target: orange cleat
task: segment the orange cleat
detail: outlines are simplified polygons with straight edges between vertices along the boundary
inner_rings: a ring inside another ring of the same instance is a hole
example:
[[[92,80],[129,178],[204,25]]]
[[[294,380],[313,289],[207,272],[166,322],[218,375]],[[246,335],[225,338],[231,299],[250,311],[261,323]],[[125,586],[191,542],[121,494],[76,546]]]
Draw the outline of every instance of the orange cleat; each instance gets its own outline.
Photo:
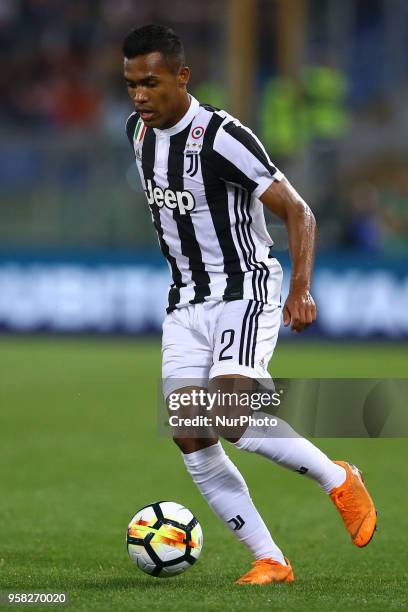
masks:
[[[354,544],[359,547],[364,547],[370,542],[376,529],[376,521],[377,513],[373,502],[365,486],[360,470],[353,465],[342,461],[333,462],[346,469],[346,479],[344,483],[330,492],[330,496],[333,502],[336,506],[349,533]]]
[[[261,585],[271,583],[290,583],[294,581],[294,576],[292,568],[289,561],[285,558],[287,565],[285,566],[278,562],[270,558],[266,558],[252,562],[253,568],[237,580],[234,584],[248,584]]]

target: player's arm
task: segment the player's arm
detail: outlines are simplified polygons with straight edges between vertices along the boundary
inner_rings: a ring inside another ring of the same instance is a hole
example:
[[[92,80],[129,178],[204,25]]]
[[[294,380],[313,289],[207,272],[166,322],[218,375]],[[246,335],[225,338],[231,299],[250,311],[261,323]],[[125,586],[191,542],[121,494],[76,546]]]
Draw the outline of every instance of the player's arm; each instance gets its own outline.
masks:
[[[313,212],[285,177],[278,181],[274,181],[266,191],[259,197],[266,208],[283,220],[287,228],[292,269],[289,295],[285,303],[283,311],[283,320],[285,326],[291,325],[292,330],[299,332],[306,328],[316,320],[316,306],[310,291],[313,268],[316,236],[316,223]]]

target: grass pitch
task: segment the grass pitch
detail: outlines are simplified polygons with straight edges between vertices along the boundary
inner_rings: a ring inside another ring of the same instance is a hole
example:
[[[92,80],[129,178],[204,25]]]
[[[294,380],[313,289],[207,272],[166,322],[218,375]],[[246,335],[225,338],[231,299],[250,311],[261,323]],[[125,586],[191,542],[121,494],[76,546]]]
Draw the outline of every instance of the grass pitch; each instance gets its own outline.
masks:
[[[238,452],[227,445],[228,451],[246,478],[254,500],[279,545],[292,562],[297,580],[293,585],[272,585],[265,587],[235,587],[231,582],[250,567],[250,555],[212,514],[185,471],[179,452],[170,440],[156,437],[156,401],[160,372],[160,351],[158,342],[121,342],[94,340],[41,340],[9,339],[0,341],[1,479],[0,516],[0,590],[24,592],[69,592],[71,610],[233,610],[331,610],[399,610],[408,608],[407,573],[408,493],[406,483],[406,439],[370,440],[325,439],[316,442],[331,456],[350,460],[362,468],[379,510],[379,530],[367,550],[352,547],[334,508],[315,483],[275,466],[259,457]],[[164,580],[150,578],[136,569],[126,555],[125,538],[126,524],[138,508],[157,499],[169,499],[185,504],[198,516],[204,530],[204,548],[199,562],[182,576]],[[408,350],[401,345],[299,344],[280,344],[272,363],[274,375],[284,377],[330,376],[407,377]]]

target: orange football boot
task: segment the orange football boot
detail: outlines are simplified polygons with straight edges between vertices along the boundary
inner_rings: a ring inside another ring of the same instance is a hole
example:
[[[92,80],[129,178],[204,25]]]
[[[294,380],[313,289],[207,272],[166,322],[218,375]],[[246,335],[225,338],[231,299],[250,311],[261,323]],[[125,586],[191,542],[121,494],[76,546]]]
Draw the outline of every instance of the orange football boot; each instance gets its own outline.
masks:
[[[294,581],[294,577],[293,570],[288,559],[284,558],[288,566],[285,566],[275,560],[270,558],[266,558],[252,562],[253,568],[237,580],[234,584],[248,584],[261,585],[271,583],[290,583]]]
[[[346,479],[344,483],[330,491],[330,496],[333,502],[336,506],[349,533],[354,544],[359,547],[364,547],[370,542],[376,529],[376,521],[377,513],[373,502],[365,486],[360,470],[353,465],[342,461],[333,462],[344,468],[346,472]]]

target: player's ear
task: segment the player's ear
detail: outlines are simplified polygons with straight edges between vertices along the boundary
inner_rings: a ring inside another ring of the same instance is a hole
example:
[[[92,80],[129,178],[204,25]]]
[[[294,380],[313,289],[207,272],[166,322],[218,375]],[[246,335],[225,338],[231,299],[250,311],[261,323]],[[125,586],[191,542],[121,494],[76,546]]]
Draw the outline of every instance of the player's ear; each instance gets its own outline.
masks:
[[[188,66],[184,66],[180,68],[178,76],[178,83],[180,87],[185,87],[187,84],[189,80],[190,76],[190,70]]]

